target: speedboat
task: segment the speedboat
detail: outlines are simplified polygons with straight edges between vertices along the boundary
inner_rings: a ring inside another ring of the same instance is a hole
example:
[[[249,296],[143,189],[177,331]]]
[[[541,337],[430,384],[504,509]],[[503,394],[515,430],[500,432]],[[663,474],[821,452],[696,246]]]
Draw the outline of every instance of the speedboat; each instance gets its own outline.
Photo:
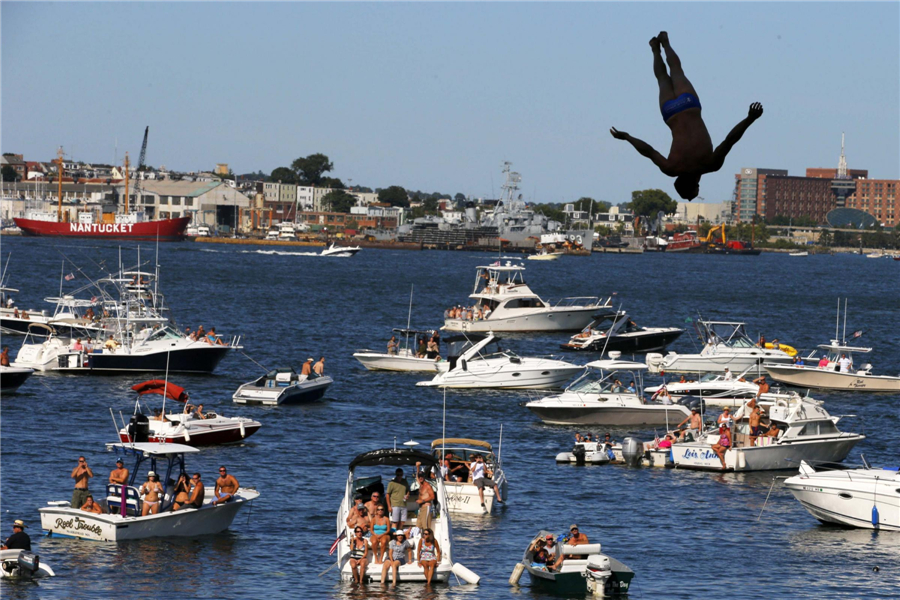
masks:
[[[820,361],[813,356],[807,357],[804,362],[810,364],[774,364],[764,363],[763,367],[775,381],[790,385],[808,388],[832,390],[875,392],[900,392],[900,376],[874,375],[871,364],[863,363],[857,368],[853,368],[854,356],[865,355],[871,352],[873,348],[849,346],[835,339],[829,344],[824,344],[817,346],[822,350],[827,364],[818,367]],[[850,369],[842,372],[840,362],[844,355],[850,360]]]
[[[30,368],[7,366],[0,366],[0,394],[13,394],[35,371]]]
[[[257,431],[262,426],[258,421],[241,417],[226,417],[209,410],[200,416],[189,410],[188,396],[184,389],[166,381],[152,380],[131,386],[138,394],[133,414],[128,425],[123,423],[119,435],[121,442],[158,442],[186,444],[192,446],[202,446],[233,443],[242,441]],[[159,394],[177,404],[184,404],[183,410],[179,412],[165,412],[165,401],[161,412],[165,419],[148,416],[149,410],[145,413],[141,406],[140,397],[149,394]]]
[[[233,402],[240,404],[260,404],[267,405],[290,404],[312,402],[321,399],[329,386],[333,383],[333,379],[326,375],[311,377],[297,374],[293,368],[287,367],[272,370],[255,380],[241,385],[233,395]]]
[[[742,372],[754,368],[762,369],[762,363],[779,364],[788,364],[792,362],[792,355],[780,348],[761,348],[746,335],[744,322],[697,321],[697,327],[701,337],[706,343],[699,354],[679,354],[671,352],[666,355],[651,353],[646,356],[650,372],[705,373],[714,372],[723,374],[726,367],[733,372]]]
[[[746,372],[738,374],[729,374],[709,373],[705,374],[696,379],[688,378],[684,381],[673,380],[656,386],[645,388],[646,392],[655,395],[662,394],[663,390],[675,401],[681,401],[685,398],[701,398],[705,405],[716,406],[738,406],[756,397],[759,391],[759,385],[745,379]],[[775,387],[770,387],[770,391],[760,395],[761,401],[774,402],[780,399],[788,400],[798,394]]]
[[[597,598],[627,594],[635,574],[632,570],[616,559],[606,554],[601,553],[601,543],[574,545],[567,544],[568,538],[562,535],[558,536],[550,532],[542,530],[534,537],[524,553],[510,580],[510,584],[517,585],[522,573],[527,571],[533,583],[551,591],[555,595],[582,596],[588,592]],[[555,561],[560,553],[569,557],[564,559],[558,571],[549,569],[545,564],[535,562],[535,545],[540,540],[546,540],[548,536],[557,540],[555,551],[550,557]]]
[[[186,445],[162,443],[111,443],[106,446],[125,459],[127,465],[130,458],[130,477],[127,485],[107,484],[105,497],[94,500],[101,506],[103,513],[97,514],[70,507],[70,502],[65,500],[49,502],[47,507],[40,508],[41,526],[48,536],[76,538],[97,541],[119,541],[160,537],[193,537],[221,532],[229,528],[240,509],[260,495],[256,489],[241,487],[235,492],[233,500],[215,505],[211,503],[214,498],[212,481],[206,485],[205,498],[200,508],[183,508],[173,511],[175,481],[183,474],[187,474],[184,456],[199,453],[198,449]],[[141,516],[143,503],[137,483],[138,474],[153,471],[160,474],[160,481],[167,488],[158,513]]]
[[[484,506],[482,507],[478,488],[471,480],[469,465],[474,462],[475,455],[481,455],[488,470],[493,473],[492,478],[500,490],[500,500],[507,502],[508,483],[502,468],[502,463],[499,454],[495,455],[491,444],[486,441],[462,438],[441,438],[431,442],[432,454],[442,463],[444,456],[452,453],[451,466],[462,466],[460,480],[452,477],[443,481],[447,496],[447,511],[472,514],[489,514],[493,512],[495,497],[494,488],[484,487]]]
[[[862,434],[842,432],[835,426],[841,417],[833,417],[818,403],[797,397],[787,401],[781,399],[770,405],[760,401],[760,406],[765,408],[767,415],[760,421],[764,427],[776,423],[780,432],[775,436],[758,436],[752,445],[749,425],[741,419],[751,411],[746,404],[735,412],[734,419],[737,424],[732,434],[732,446],[724,452],[726,470],[749,471],[795,469],[801,460],[818,463],[838,463],[845,459],[854,446],[866,438]],[[718,428],[702,434],[698,441],[673,444],[671,451],[676,467],[681,468],[722,471],[721,461],[711,446],[718,443],[720,436]]]
[[[520,357],[510,351],[500,348],[499,339],[489,332],[487,335],[460,335],[447,338],[448,359],[438,363],[438,372],[431,381],[417,382],[417,386],[460,388],[542,389],[559,387],[584,367],[551,358]]]
[[[690,415],[690,409],[682,404],[666,404],[644,400],[642,386],[643,372],[647,370],[647,365],[643,363],[619,360],[619,354],[613,352],[610,359],[593,361],[585,365],[583,374],[565,389],[563,393],[528,402],[524,405],[546,423],[562,425],[658,426],[675,425]],[[634,391],[628,391],[622,379],[634,384]]]
[[[784,485],[811,515],[823,523],[830,523],[852,527],[900,532],[900,471],[897,467],[877,469],[866,464],[861,468],[845,470],[817,470],[805,461],[800,461],[799,474],[785,480]]]
[[[59,365],[59,357],[68,353],[72,340],[60,337],[55,329],[47,324],[31,323],[27,329],[25,338],[11,366],[36,371],[48,371],[55,370]]]
[[[593,321],[579,333],[571,337],[569,341],[560,347],[565,350],[597,351],[601,352],[618,351],[628,354],[661,351],[678,338],[685,330],[677,328],[648,328],[638,326],[624,310],[610,313],[595,315]]]
[[[524,332],[547,331],[578,331],[587,325],[598,310],[611,308],[610,299],[603,302],[597,297],[579,297],[565,298],[553,304],[543,300],[531,290],[524,280],[524,267],[508,261],[504,265],[497,261],[491,265],[478,267],[473,291],[469,296],[474,302],[474,307],[462,310],[462,316],[449,316],[449,310],[445,317],[444,330],[463,332]]]
[[[355,246],[337,246],[333,241],[329,247],[321,251],[320,256],[345,257],[352,257],[361,250],[361,247]]]
[[[25,579],[27,580],[55,576],[55,573],[51,567],[41,560],[39,556],[27,550],[13,549],[0,550],[0,577],[12,579]]]
[[[542,247],[534,254],[527,257],[528,260],[543,261],[552,261],[556,260],[562,256],[565,253],[561,251],[553,251],[546,247]]]
[[[367,349],[360,349],[352,355],[369,370],[438,372],[438,361],[433,358],[418,357],[415,348],[418,339],[431,337],[435,332],[431,330],[418,330],[395,328],[393,332],[399,335],[398,346],[395,352],[383,352]]]
[[[789,253],[789,256],[796,257],[806,257],[809,255],[808,251],[797,251]]]
[[[573,448],[570,452],[562,452],[558,454],[555,459],[557,463],[583,465],[602,465],[608,463],[615,458],[610,448],[602,441],[575,441]]]

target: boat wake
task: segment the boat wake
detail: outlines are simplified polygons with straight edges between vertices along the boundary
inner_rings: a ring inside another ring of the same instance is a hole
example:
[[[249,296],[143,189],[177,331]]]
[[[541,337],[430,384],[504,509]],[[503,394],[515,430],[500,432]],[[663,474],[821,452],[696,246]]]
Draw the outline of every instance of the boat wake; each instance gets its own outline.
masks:
[[[315,252],[291,252],[272,250],[247,250],[240,253],[250,253],[268,255],[291,256],[319,256],[319,254]]]

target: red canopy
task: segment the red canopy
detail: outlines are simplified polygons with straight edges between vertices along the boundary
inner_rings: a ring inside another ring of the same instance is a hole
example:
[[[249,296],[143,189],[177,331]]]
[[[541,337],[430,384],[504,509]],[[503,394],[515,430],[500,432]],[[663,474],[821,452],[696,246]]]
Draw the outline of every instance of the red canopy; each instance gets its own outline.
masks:
[[[151,380],[132,386],[132,389],[141,395],[150,394],[157,394],[164,395],[171,400],[185,403],[188,399],[188,394],[182,387],[175,385],[171,382],[167,383],[162,380]]]

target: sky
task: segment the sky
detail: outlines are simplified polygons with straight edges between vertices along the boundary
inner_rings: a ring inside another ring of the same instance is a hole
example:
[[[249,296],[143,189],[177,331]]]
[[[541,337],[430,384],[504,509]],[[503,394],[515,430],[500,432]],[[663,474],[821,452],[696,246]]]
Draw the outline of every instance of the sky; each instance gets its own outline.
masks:
[[[616,203],[629,200],[633,191],[657,187],[676,197],[672,182],[627,144],[609,136],[611,125],[644,140],[667,155],[672,136],[660,116],[649,39],[665,29],[699,97],[714,146],[746,115],[750,102],[762,102],[765,112],[730,153],[722,170],[702,178],[700,196],[707,201],[731,200],[735,174],[743,167],[780,168],[801,176],[807,167],[837,167],[843,131],[849,168],[868,169],[870,178],[900,179],[900,3],[697,3],[130,3],[26,3],[0,2],[0,149],[34,160],[51,160],[60,144],[71,159],[102,163],[120,162],[126,150],[136,162],[145,126],[150,125],[147,163],[176,170],[208,170],[227,162],[235,173],[266,172],[318,151],[330,157],[336,169],[330,174],[350,184],[493,197],[500,195],[502,161],[510,161],[522,177],[521,192],[527,201],[566,202],[585,196]]]

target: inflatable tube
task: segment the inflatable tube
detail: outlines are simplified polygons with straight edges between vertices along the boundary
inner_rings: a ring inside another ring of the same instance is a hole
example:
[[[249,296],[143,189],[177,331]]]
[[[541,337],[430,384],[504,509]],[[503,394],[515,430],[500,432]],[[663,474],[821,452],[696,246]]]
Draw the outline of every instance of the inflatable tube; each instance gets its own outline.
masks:
[[[789,345],[781,343],[778,343],[778,349],[779,349],[787,354],[792,357],[796,356],[798,354],[796,349]],[[766,343],[764,348],[771,349],[775,349],[775,345],[771,343]]]
[[[480,577],[464,566],[460,563],[455,563],[451,569],[451,572],[467,583],[472,584],[478,584],[480,580]]]

